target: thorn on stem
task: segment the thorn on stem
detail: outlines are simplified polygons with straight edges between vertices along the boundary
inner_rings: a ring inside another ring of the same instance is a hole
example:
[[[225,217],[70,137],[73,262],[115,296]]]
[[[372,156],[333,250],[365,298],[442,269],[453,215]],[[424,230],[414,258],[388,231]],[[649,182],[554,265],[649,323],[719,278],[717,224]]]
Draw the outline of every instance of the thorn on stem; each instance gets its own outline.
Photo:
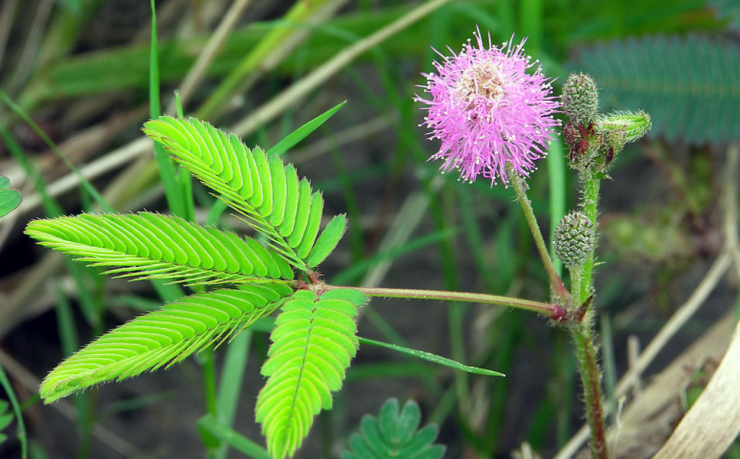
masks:
[[[577,308],[573,315],[573,321],[578,323],[582,322],[593,300],[594,293],[587,298],[581,306]]]

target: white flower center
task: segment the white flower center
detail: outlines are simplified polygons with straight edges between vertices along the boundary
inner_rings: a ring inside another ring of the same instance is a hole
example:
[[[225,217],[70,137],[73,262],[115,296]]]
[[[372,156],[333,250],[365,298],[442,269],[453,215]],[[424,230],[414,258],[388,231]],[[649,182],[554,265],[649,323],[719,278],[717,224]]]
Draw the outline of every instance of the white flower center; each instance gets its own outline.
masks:
[[[469,104],[475,104],[475,100],[479,96],[496,105],[502,100],[505,94],[506,76],[502,71],[500,66],[488,58],[467,68],[463,72],[457,84],[456,91],[457,96]]]

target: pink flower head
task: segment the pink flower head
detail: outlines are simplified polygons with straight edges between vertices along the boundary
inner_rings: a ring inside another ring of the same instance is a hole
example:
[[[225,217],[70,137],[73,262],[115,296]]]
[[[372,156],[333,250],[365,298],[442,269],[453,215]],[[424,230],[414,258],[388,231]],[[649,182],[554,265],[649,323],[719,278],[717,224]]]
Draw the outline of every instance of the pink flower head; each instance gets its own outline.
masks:
[[[425,103],[428,113],[423,124],[430,128],[429,139],[441,139],[441,148],[430,159],[445,159],[440,169],[443,173],[455,169],[460,170],[460,178],[471,183],[480,175],[491,180],[493,185],[500,176],[505,185],[508,181],[505,168],[509,162],[518,173],[527,176],[529,171],[535,169],[534,160],[544,157],[553,134],[553,128],[560,123],[551,116],[560,108],[560,101],[551,94],[551,80],[542,75],[539,60],[531,62],[531,57],[524,54],[523,46],[526,39],[514,47],[511,40],[498,47],[489,45],[486,49],[479,31],[475,35],[477,47],[469,39],[459,54],[445,57],[442,63],[433,62],[437,73],[423,74],[428,80],[423,90],[431,95],[432,101],[416,96],[413,100]]]

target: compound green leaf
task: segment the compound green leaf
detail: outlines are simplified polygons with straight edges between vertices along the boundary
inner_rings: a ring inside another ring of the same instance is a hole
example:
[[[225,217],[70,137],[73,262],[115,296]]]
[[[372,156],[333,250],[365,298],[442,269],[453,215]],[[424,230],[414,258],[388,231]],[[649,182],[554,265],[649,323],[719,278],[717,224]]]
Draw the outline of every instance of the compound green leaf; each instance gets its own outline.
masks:
[[[657,36],[602,43],[586,48],[579,54],[580,58],[569,66],[575,69],[588,73],[594,78],[599,88],[603,109],[644,110],[653,120],[651,135],[660,135],[671,141],[682,140],[692,144],[736,142],[740,137],[740,109],[740,90],[738,90],[737,77],[740,73],[740,47],[730,42],[725,43],[696,36]]]
[[[154,140],[164,145],[179,163],[188,169],[236,211],[247,217],[245,221],[266,237],[272,247],[292,265],[304,271],[310,270],[307,260],[316,244],[323,210],[323,199],[319,193],[313,192],[307,179],[299,180],[295,170],[291,165],[285,165],[277,155],[269,156],[260,148],[249,149],[234,135],[229,136],[208,124],[195,119],[178,119],[164,116],[146,123],[143,131]]]
[[[262,432],[267,438],[268,451],[276,459],[292,456],[308,433],[314,418],[323,409],[330,409],[332,405],[331,392],[340,389],[347,368],[358,347],[355,322],[356,308],[366,301],[366,297],[360,292],[350,289],[328,291],[329,298],[317,297],[315,293],[308,291],[299,291],[285,302],[276,320],[276,326],[271,335],[272,344],[268,353],[269,357],[262,369],[262,374],[269,378],[258,396],[256,410],[257,421],[262,423]]]
[[[284,284],[265,284],[257,285],[245,284],[236,289],[222,289],[211,292],[195,294],[165,305],[161,309],[139,317],[103,335],[58,365],[43,381],[40,388],[41,397],[48,403],[89,387],[106,382],[117,381],[165,366],[168,367],[211,345],[218,345],[234,336],[261,317],[268,315],[279,307],[292,290]]]
[[[26,233],[44,245],[71,255],[94,266],[107,267],[107,273],[122,277],[132,277],[138,279],[162,279],[190,284],[210,284],[272,282],[278,279],[290,280],[294,277],[290,266],[270,249],[264,247],[252,238],[241,238],[233,233],[210,227],[203,227],[180,218],[145,212],[137,214],[120,215],[116,214],[83,214],[78,216],[36,220],[29,223]]]

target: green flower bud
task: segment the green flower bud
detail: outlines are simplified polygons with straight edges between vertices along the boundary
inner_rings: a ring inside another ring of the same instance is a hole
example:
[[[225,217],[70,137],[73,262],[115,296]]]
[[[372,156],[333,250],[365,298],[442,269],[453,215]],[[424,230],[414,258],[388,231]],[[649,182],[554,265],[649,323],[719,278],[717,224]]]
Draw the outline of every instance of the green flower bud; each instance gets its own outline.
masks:
[[[575,123],[588,124],[592,122],[598,108],[598,90],[592,77],[586,74],[580,73],[577,75],[571,74],[563,86],[563,91],[562,102],[564,111],[570,120]]]
[[[635,142],[644,136],[651,128],[651,117],[641,110],[636,113],[625,111],[619,111],[604,115],[600,115],[596,121],[599,128],[605,135],[611,131],[622,131],[624,136],[624,143]]]
[[[600,145],[597,153],[591,166],[594,170],[600,170],[604,171],[618,154],[622,151],[626,143],[638,140],[646,134],[651,129],[651,123],[650,116],[642,111],[635,113],[624,111],[620,111],[605,115],[599,115],[594,123],[600,135]]]
[[[594,250],[596,237],[593,229],[593,225],[587,216],[581,212],[573,211],[562,218],[554,233],[554,247],[556,255],[568,268],[575,268],[583,265]]]

